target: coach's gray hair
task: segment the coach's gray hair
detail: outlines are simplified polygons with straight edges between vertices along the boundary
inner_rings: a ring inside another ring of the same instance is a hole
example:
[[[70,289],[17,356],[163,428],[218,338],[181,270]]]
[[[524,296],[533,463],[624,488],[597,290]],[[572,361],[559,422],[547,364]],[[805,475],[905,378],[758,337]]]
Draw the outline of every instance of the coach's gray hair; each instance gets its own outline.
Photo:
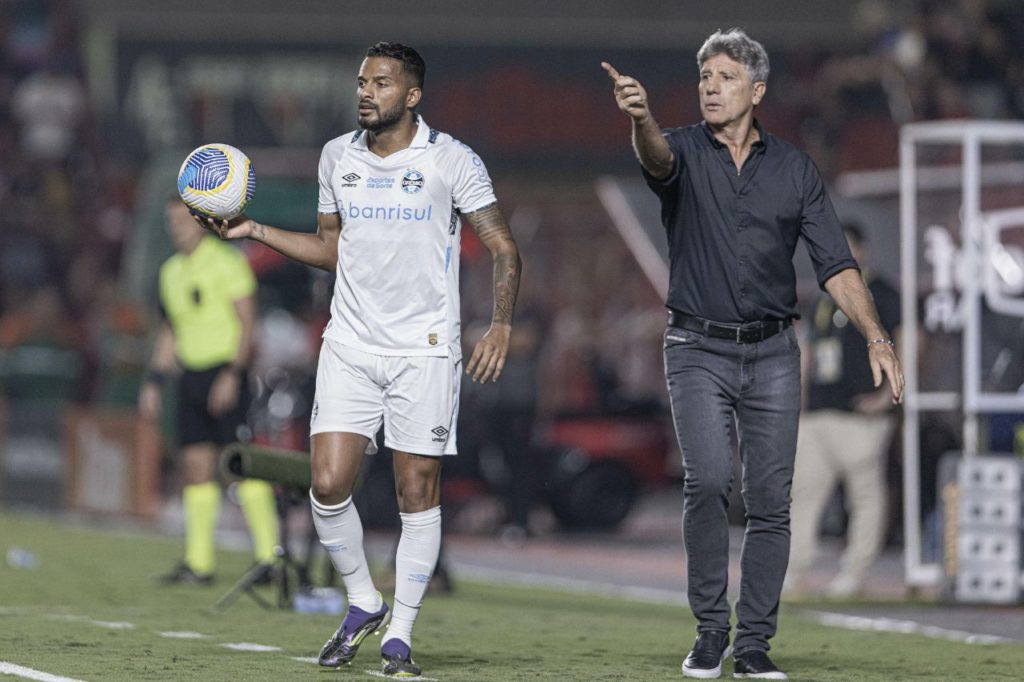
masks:
[[[724,54],[733,60],[744,65],[747,70],[752,82],[767,82],[770,70],[768,55],[761,43],[751,38],[740,28],[731,28],[725,32],[718,30],[707,39],[697,53],[697,59],[698,69],[702,69],[705,62],[709,59],[719,54]]]

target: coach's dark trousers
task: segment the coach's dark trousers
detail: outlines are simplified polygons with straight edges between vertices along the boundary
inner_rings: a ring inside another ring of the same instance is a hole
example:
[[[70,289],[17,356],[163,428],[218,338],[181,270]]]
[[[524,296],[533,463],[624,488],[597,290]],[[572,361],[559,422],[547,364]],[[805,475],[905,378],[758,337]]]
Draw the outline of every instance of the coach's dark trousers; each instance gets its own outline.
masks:
[[[735,419],[742,466],[742,495],[746,509],[746,527],[742,551],[740,592],[736,608],[737,623],[734,650],[769,649],[768,640],[775,634],[780,595],[788,561],[790,533],[789,510],[800,403],[800,351],[792,326],[759,343],[739,343],[669,326],[666,332],[664,349],[667,383],[685,472],[683,534],[688,563],[688,597],[700,631],[729,630],[730,608],[727,599],[729,548],[727,505],[732,483],[732,449],[729,428]]]

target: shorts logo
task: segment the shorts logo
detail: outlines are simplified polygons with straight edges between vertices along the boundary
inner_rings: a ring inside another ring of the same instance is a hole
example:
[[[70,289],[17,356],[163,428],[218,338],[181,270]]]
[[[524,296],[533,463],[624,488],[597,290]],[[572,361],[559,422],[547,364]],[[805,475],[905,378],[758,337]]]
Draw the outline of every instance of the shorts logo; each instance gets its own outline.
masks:
[[[421,191],[425,182],[423,174],[419,171],[415,169],[409,169],[403,176],[401,184],[403,192],[410,194],[415,194]]]
[[[349,173],[341,177],[346,182],[341,187],[357,187],[356,182],[362,177],[355,173]]]
[[[318,401],[314,401],[312,408],[311,417],[311,425],[317,419],[319,408]]]
[[[434,442],[446,442],[448,433],[449,433],[448,429],[442,426],[438,426],[430,431],[436,436],[431,440]]]

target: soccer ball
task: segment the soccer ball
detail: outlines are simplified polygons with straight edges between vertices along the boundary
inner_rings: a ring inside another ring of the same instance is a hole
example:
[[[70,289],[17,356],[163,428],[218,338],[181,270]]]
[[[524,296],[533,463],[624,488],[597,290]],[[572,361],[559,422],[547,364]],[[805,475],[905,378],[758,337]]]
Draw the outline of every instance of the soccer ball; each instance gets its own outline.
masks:
[[[195,212],[221,220],[229,220],[241,214],[252,199],[255,191],[255,172],[249,159],[241,150],[226,144],[206,144],[192,151],[183,162],[178,175],[178,191],[185,204]]]

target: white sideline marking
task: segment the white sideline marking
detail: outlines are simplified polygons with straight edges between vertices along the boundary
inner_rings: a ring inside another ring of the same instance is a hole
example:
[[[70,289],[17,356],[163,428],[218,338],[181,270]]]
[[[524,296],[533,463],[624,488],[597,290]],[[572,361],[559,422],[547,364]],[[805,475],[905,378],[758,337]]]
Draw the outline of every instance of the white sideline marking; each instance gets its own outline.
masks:
[[[116,622],[92,620],[90,623],[97,626],[117,630],[128,630],[133,629],[136,627],[133,623],[127,622]]]
[[[164,631],[156,633],[162,637],[176,639],[204,639],[210,636],[192,631]]]
[[[921,635],[926,637],[972,644],[1016,644],[1019,640],[993,635],[981,634],[926,625],[913,621],[888,618],[874,618],[837,613],[810,611],[803,612],[824,625],[850,630],[886,632]]]
[[[437,678],[432,678],[421,676],[417,676],[413,677],[407,677],[402,679],[414,682],[438,682]],[[384,675],[382,672],[374,670],[365,670],[366,674],[371,676],[389,679],[393,679],[394,678]]]
[[[283,650],[281,647],[242,642],[243,643],[225,643],[221,644],[222,647],[238,651],[261,652],[274,652]]]
[[[318,658],[314,657],[290,657],[296,661],[305,663],[318,664],[319,662]]]
[[[14,664],[0,661],[0,674],[9,675],[35,680],[42,682],[82,682],[81,680],[50,674]]]
[[[650,588],[532,573],[457,564],[452,571],[456,578],[465,578],[480,582],[510,584],[538,588],[547,588],[569,593],[600,596],[643,603],[688,605],[685,591]]]
[[[44,617],[53,620],[68,622],[79,622],[89,620],[86,616],[67,614],[48,614]]]

